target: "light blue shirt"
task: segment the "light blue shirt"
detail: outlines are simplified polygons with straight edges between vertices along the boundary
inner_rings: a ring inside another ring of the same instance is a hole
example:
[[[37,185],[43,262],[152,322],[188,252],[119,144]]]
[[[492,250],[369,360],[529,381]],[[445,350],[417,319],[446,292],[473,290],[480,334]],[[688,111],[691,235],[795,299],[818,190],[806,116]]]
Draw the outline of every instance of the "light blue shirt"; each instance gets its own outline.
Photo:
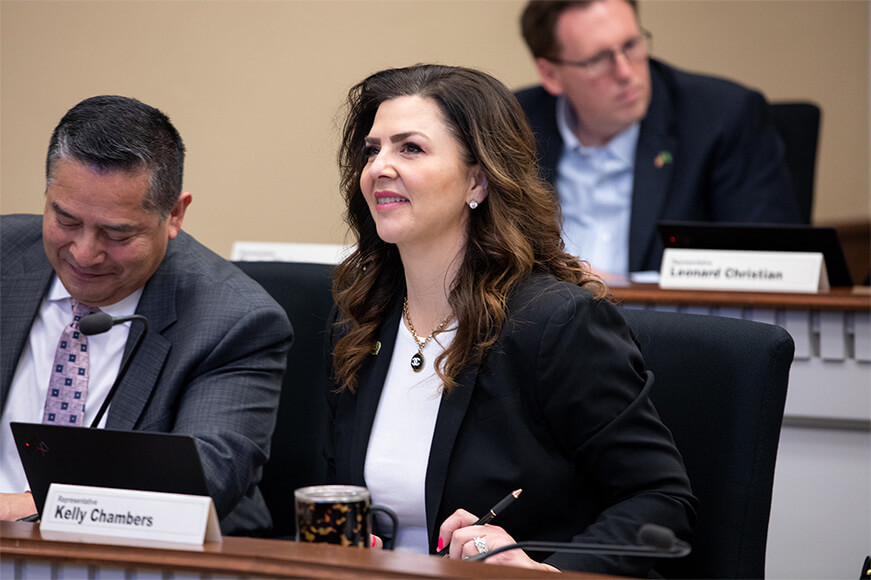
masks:
[[[567,252],[588,261],[595,269],[616,274],[628,274],[628,249],[635,153],[638,140],[640,123],[635,124],[601,147],[587,147],[580,143],[572,129],[578,122],[574,111],[563,95],[557,102],[557,124],[564,143],[563,151],[557,167],[556,185],[563,219],[563,236]]]

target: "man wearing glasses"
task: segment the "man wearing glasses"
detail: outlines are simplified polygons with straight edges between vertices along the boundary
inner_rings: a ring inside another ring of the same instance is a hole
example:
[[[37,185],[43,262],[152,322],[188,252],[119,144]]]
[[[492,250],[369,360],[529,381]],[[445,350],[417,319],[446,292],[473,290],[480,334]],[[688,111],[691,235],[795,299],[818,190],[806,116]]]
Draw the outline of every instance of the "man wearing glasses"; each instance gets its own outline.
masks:
[[[521,15],[521,31],[534,59],[543,85],[519,91],[517,95],[535,133],[543,176],[556,187],[562,210],[566,250],[587,260],[602,274],[621,274],[659,269],[663,249],[655,227],[660,220],[778,223],[799,223],[797,204],[784,161],[784,148],[769,118],[767,103],[761,94],[725,80],[682,72],[650,57],[651,35],[638,22],[635,0],[586,0],[562,2],[532,0]]]

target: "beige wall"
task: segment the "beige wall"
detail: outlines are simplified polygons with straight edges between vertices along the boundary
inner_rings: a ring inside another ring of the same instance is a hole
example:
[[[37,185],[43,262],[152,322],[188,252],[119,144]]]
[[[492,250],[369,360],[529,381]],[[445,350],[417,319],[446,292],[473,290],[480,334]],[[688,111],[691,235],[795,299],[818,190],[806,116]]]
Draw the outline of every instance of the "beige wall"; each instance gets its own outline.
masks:
[[[348,88],[369,73],[387,67],[427,61],[473,66],[489,71],[514,88],[535,82],[535,72],[517,31],[520,1],[248,1],[95,2],[3,0],[0,4],[0,212],[41,212],[45,147],[53,127],[68,108],[85,97],[105,93],[132,95],[169,113],[189,148],[184,187],[194,195],[185,228],[226,257],[234,240],[340,242],[343,238],[335,165],[339,107]],[[869,218],[869,1],[641,0],[642,22],[654,33],[654,54],[687,68],[731,77],[762,90],[770,99],[810,99],[822,105],[824,114],[817,186],[816,222]]]

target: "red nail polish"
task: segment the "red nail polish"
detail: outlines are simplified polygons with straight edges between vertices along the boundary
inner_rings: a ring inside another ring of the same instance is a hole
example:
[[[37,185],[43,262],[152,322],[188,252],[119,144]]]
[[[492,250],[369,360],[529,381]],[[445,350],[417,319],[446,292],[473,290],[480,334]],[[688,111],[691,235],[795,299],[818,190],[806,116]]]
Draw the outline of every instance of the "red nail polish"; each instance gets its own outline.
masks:
[[[444,546],[444,540],[440,537],[438,541],[437,550],[437,551],[441,552]]]
[[[373,534],[371,542],[371,546],[374,548],[376,544],[376,539],[374,535]]]

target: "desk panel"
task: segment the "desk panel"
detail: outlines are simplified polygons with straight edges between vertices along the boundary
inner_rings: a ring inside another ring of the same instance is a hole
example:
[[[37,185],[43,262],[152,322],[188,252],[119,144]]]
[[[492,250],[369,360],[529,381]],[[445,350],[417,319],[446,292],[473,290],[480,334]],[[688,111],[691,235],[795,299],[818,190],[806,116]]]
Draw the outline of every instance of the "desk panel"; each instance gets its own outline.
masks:
[[[266,539],[225,537],[222,544],[208,544],[190,549],[174,550],[67,542],[43,539],[36,524],[17,522],[0,522],[0,577],[22,579],[73,578],[143,580],[151,579],[262,578],[307,578],[322,579],[369,578],[553,578],[551,572],[529,570],[477,562],[467,562],[423,555]],[[563,574],[561,578],[595,579],[615,577],[572,572]]]
[[[795,343],[795,356],[791,371],[784,421],[786,425],[817,423],[830,426],[871,429],[871,292],[867,288],[837,289],[827,293],[813,294],[745,293],[661,290],[656,285],[639,284],[613,287],[613,293],[626,307],[729,317],[780,325],[789,332]]]

